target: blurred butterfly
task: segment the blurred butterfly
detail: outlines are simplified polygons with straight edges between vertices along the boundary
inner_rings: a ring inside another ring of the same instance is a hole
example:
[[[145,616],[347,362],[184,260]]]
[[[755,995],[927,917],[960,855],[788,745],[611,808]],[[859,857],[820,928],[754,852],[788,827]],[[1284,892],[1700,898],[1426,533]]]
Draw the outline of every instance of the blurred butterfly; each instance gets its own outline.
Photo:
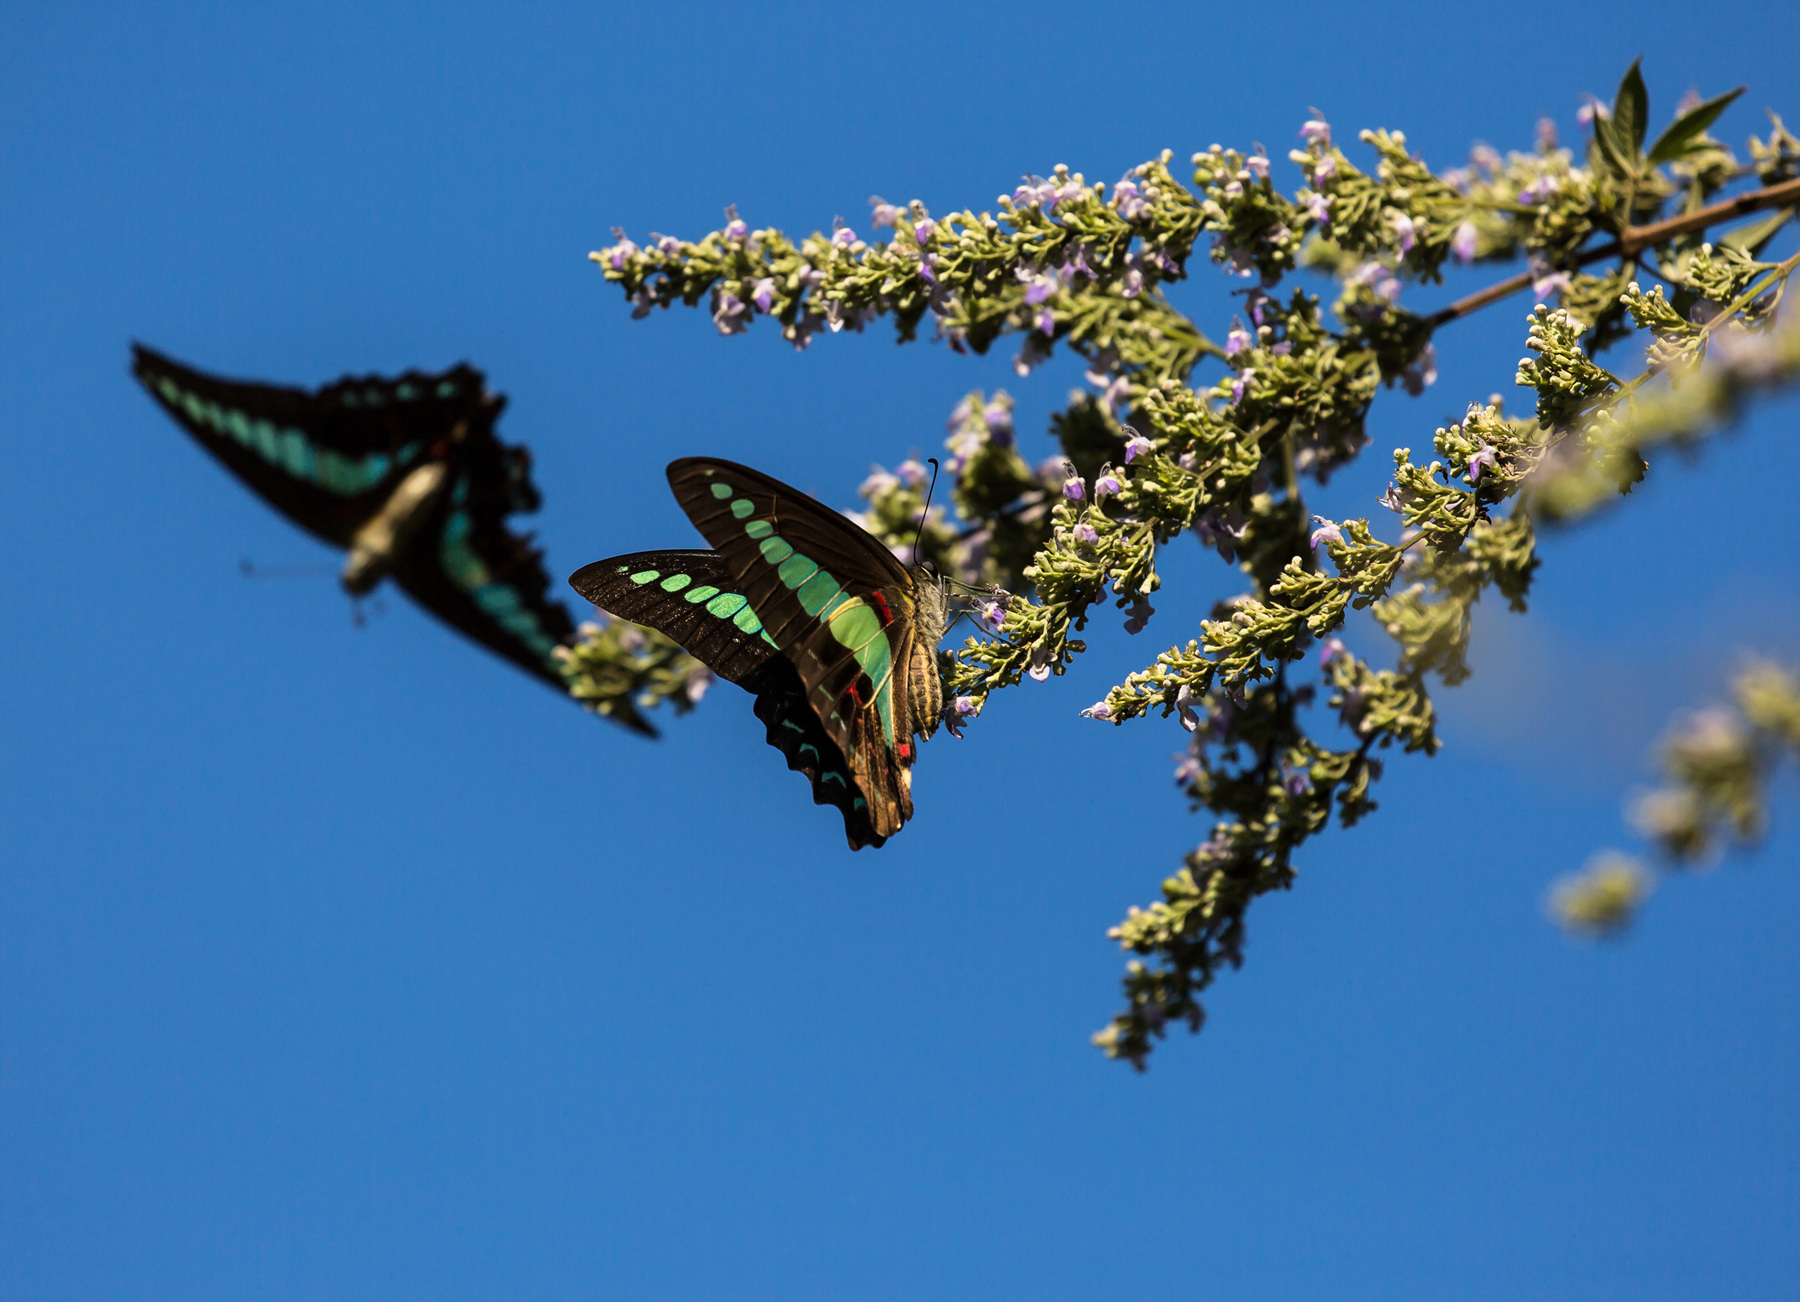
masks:
[[[570,583],[582,596],[619,617],[660,630],[719,675],[752,691],[769,743],[812,782],[815,803],[835,805],[842,812],[850,848],[881,845],[912,816],[911,767],[916,757],[915,736],[934,734],[943,706],[935,649],[945,629],[945,600],[939,582],[925,567],[901,565],[889,548],[850,520],[807,495],[748,467],[709,457],[673,461],[666,472],[678,503],[714,550],[641,552],[594,562],[571,575]]]
[[[507,515],[539,509],[527,448],[499,442],[493,429],[507,399],[487,392],[483,374],[464,363],[438,375],[410,371],[396,379],[349,376],[315,391],[225,380],[190,369],[144,346],[134,345],[133,373],[165,410],[206,449],[271,506],[306,531],[349,552],[340,576],[345,590],[360,597],[389,576],[422,607],[453,628],[562,692],[568,689],[554,652],[574,639],[568,608],[547,596],[548,579],[530,539],[506,528]],[[627,702],[615,718],[636,732],[656,734]]]

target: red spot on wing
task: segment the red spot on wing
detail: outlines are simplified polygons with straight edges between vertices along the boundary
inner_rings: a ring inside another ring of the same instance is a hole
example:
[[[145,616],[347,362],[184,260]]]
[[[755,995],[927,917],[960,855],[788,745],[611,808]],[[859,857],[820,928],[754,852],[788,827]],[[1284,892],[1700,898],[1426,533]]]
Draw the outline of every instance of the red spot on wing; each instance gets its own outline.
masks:
[[[910,761],[912,756],[913,750],[912,744],[908,741],[901,741],[896,748],[896,752],[899,758],[904,761]]]
[[[883,626],[888,626],[893,622],[894,617],[883,593],[879,590],[869,593],[869,600],[876,610]]]

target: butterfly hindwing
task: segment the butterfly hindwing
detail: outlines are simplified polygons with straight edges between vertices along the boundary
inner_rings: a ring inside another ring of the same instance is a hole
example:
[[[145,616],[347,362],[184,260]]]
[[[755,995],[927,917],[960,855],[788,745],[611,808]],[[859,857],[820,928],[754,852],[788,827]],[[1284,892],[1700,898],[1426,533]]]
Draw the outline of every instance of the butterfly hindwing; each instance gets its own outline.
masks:
[[[523,450],[492,443],[468,449],[437,512],[412,545],[398,553],[391,568],[394,579],[416,601],[439,619],[562,692],[568,689],[555,651],[573,640],[574,627],[566,605],[548,596],[549,578],[530,539],[507,528],[506,517],[522,501],[536,501]],[[621,720],[638,732],[654,732],[634,716]]]
[[[877,833],[872,823],[868,803],[856,784],[853,771],[838,746],[829,738],[808,700],[805,686],[789,661],[775,656],[748,686],[756,693],[754,713],[765,724],[767,742],[781,752],[790,770],[802,772],[810,781],[814,803],[835,805],[843,816],[848,844],[852,850],[884,845],[886,837]]]
[[[700,532],[720,553],[771,636],[800,676],[815,714],[847,759],[868,805],[870,822],[877,835],[890,836],[911,816],[910,777],[915,719],[911,680],[915,663],[916,587],[912,576],[886,547],[848,519],[775,479],[734,462],[686,457],[670,464],[667,474],[678,501]]]

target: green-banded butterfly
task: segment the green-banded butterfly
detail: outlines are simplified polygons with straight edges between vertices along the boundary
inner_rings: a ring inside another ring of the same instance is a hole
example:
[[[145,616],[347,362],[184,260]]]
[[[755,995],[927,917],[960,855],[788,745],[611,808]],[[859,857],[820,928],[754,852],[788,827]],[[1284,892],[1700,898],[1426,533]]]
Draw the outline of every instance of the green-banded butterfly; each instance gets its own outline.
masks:
[[[141,345],[134,345],[133,373],[159,404],[209,452],[273,508],[309,533],[349,552],[341,577],[346,590],[360,596],[388,576],[438,619],[562,692],[568,690],[555,651],[573,641],[574,626],[565,604],[550,598],[539,551],[505,525],[507,515],[539,509],[527,448],[502,443],[493,431],[506,397],[486,392],[484,374],[465,363],[438,374],[410,371],[396,378],[347,377],[317,390],[226,380],[194,370]],[[655,731],[628,705],[616,718],[640,733]]]
[[[812,781],[815,801],[840,808],[851,848],[881,844],[913,814],[910,790],[917,736],[932,736],[942,713],[942,688],[934,651],[945,630],[945,601],[937,579],[924,568],[904,566],[878,539],[813,498],[748,467],[713,458],[684,458],[670,463],[667,474],[677,500],[714,551],[646,552],[597,561],[571,575],[570,584],[599,608],[664,632],[719,675],[752,691],[771,743]]]

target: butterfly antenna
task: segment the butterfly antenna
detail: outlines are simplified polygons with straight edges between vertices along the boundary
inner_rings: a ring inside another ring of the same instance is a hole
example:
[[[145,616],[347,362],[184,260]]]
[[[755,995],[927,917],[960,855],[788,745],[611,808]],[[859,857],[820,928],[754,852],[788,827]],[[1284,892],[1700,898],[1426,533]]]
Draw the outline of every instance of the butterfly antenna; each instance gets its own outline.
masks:
[[[332,574],[336,568],[328,563],[306,563],[266,566],[256,564],[251,558],[242,557],[239,564],[240,573],[248,579],[302,578],[323,576]]]
[[[919,564],[919,555],[923,531],[928,519],[928,515],[939,467],[938,459],[934,457],[927,459],[933,470],[931,482],[929,486],[924,507],[921,513],[918,530],[915,536],[914,553],[914,565]]]

